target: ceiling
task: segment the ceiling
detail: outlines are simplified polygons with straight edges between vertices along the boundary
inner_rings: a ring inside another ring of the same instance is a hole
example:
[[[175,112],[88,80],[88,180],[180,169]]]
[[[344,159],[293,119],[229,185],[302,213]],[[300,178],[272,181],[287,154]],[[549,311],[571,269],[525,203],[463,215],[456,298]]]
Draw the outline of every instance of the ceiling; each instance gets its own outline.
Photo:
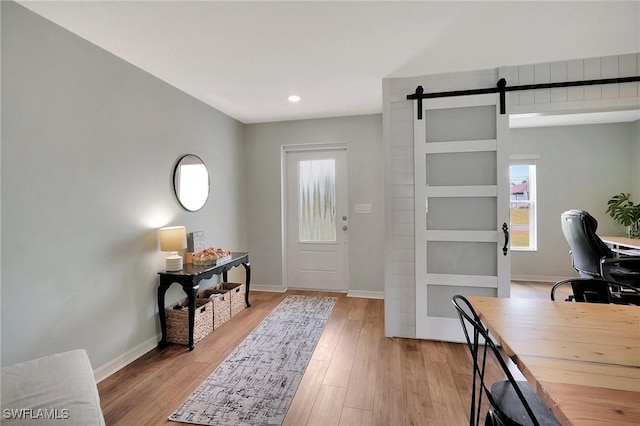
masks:
[[[554,126],[581,125],[591,124],[614,123],[631,122],[640,120],[640,109],[630,109],[626,110],[606,111],[571,113],[540,113],[512,114],[509,118],[509,128],[515,128],[547,127]]]
[[[387,77],[403,77],[571,59],[640,52],[640,2],[529,1],[525,2],[397,1],[368,2],[362,1],[282,1],[87,1],[18,1],[24,6],[166,82],[244,123],[380,113],[382,109],[382,80]],[[302,99],[294,104],[286,99],[291,94],[298,94]]]

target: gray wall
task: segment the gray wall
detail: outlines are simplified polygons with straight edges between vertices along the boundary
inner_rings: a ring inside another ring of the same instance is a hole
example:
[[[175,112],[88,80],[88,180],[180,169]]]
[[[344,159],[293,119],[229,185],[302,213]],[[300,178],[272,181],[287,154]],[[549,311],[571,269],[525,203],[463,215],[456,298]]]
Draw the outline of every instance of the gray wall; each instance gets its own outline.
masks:
[[[95,369],[145,342],[154,342],[159,329],[156,303],[157,271],[164,269],[164,256],[157,243],[157,228],[167,225],[186,225],[188,230],[204,230],[207,244],[235,250],[246,250],[246,186],[243,155],[243,125],[14,3],[2,2],[2,178],[1,182],[2,210],[2,365],[73,348],[86,348]],[[208,204],[200,211],[192,214],[181,209],[174,198],[171,185],[172,169],[178,157],[187,152],[201,156],[209,168],[213,186]],[[183,295],[175,284],[168,298],[174,300]]]
[[[633,122],[632,129],[632,177],[632,200],[634,200],[635,204],[640,204],[640,120]]]
[[[349,225],[349,267],[350,291],[383,292],[383,270],[382,251],[384,240],[384,186],[382,132],[382,115],[367,115],[350,117],[257,124],[248,125],[245,138],[248,179],[247,183],[249,200],[248,223],[252,268],[252,284],[279,288],[283,286],[282,266],[281,187],[281,146],[293,144],[326,143],[343,143],[347,144],[348,168]],[[355,203],[372,203],[373,214],[354,214]]]
[[[538,236],[538,252],[512,251],[512,274],[515,278],[525,276],[534,278],[576,276],[568,253],[569,249],[560,227],[560,214],[571,208],[587,210],[599,221],[598,232],[602,235],[623,235],[625,231],[605,213],[607,200],[614,194],[622,192],[635,192],[634,199],[639,197],[638,189],[638,150],[637,123],[617,123],[573,126],[546,127],[510,130],[511,154],[540,154],[537,162]],[[633,175],[636,181],[634,190]]]

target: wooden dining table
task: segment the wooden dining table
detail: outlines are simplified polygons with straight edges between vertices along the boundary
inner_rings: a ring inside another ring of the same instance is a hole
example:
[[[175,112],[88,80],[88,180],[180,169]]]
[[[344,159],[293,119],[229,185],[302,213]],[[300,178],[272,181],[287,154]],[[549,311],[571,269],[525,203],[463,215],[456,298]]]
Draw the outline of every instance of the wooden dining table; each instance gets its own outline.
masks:
[[[469,300],[491,333],[501,345],[506,354],[512,359],[545,404],[550,407],[558,421],[564,425],[640,425],[640,307],[636,306],[563,302],[534,299],[521,299],[469,296]]]

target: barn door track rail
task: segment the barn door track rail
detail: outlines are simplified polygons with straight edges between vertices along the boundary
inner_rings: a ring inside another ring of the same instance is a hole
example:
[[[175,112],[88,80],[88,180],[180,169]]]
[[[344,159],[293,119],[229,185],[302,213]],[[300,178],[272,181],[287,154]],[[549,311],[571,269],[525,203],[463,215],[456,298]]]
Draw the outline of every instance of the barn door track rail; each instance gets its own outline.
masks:
[[[407,95],[407,100],[418,100],[417,120],[422,120],[422,100],[436,98],[498,93],[500,94],[500,114],[506,114],[505,98],[506,92],[542,89],[597,85],[627,83],[640,81],[640,76],[632,76],[630,77],[625,77],[601,79],[561,82],[532,84],[513,86],[507,86],[507,81],[503,78],[499,79],[495,87],[480,89],[475,89],[429,93],[425,93],[422,86],[417,87],[415,93]]]

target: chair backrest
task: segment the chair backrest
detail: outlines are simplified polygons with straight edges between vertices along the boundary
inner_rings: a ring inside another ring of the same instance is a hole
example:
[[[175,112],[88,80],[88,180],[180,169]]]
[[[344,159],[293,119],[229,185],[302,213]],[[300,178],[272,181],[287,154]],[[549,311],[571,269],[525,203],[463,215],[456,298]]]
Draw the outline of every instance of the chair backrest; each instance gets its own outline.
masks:
[[[596,219],[591,216],[588,212],[579,210],[570,210],[565,212],[561,216],[561,225],[563,233],[570,247],[573,266],[583,277],[601,277],[600,270],[600,260],[604,257],[610,258],[614,256],[611,251],[607,246],[596,234],[598,224]]]
[[[498,406],[485,382],[485,376],[488,354],[493,356],[502,369],[507,379],[513,387],[517,395],[534,425],[539,426],[539,422],[536,418],[530,406],[498,349],[489,334],[488,330],[483,324],[468,300],[464,296],[455,295],[452,300],[459,317],[472,358],[474,372],[472,386],[472,399],[470,413],[470,426],[476,426],[480,424],[482,397],[485,393],[490,404],[494,407]]]
[[[572,278],[556,282],[551,290],[551,301],[556,300],[556,292],[561,287],[571,287],[573,294],[566,298],[565,301],[572,301],[588,303],[602,303],[606,304],[611,303],[610,285],[616,284],[605,280],[592,278]]]

